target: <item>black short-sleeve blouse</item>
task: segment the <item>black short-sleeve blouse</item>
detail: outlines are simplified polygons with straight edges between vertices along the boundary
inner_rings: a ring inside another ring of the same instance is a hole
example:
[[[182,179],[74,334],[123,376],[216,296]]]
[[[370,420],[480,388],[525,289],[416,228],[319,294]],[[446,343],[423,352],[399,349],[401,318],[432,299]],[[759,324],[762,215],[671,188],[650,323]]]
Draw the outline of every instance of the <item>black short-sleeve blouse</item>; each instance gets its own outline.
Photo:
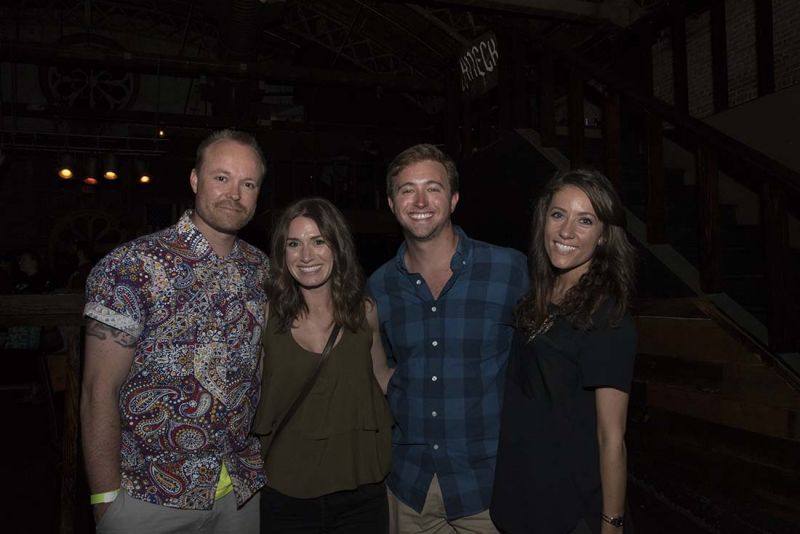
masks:
[[[593,316],[594,328],[585,331],[578,329],[562,318],[557,318],[549,331],[528,342],[526,333],[518,332],[512,342],[501,420],[501,428],[491,514],[493,520],[504,533],[569,534],[583,517],[590,528],[599,532],[602,501],[600,482],[595,393],[597,387],[610,387],[628,392],[631,384],[636,342],[636,331],[631,317],[626,315],[616,328],[608,325],[608,307],[604,306]]]

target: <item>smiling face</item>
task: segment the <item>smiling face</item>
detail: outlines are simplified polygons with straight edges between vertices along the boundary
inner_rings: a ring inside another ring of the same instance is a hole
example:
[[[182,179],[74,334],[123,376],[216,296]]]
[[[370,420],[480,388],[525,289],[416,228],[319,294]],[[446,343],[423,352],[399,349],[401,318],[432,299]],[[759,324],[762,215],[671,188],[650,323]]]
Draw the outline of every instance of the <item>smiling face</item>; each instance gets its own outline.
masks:
[[[554,194],[546,212],[544,232],[544,246],[553,267],[560,271],[559,275],[566,284],[567,288],[572,287],[589,268],[597,246],[602,242],[603,224],[597,216],[590,200],[584,191],[574,186],[568,185],[563,187]]]
[[[309,218],[301,216],[293,219],[289,224],[285,248],[286,265],[291,275],[302,288],[309,289],[314,289],[322,287],[328,283],[333,271],[334,261],[333,251],[327,241],[321,234],[316,222]]]
[[[203,233],[210,232],[229,235],[235,234],[250,221],[254,214],[261,183],[261,165],[258,156],[252,148],[232,140],[220,140],[208,146],[205,151],[202,168],[192,170],[190,178],[192,189],[196,193],[195,204],[194,221]]]
[[[393,193],[388,200],[391,209],[404,231],[406,238],[418,241],[428,241],[435,238],[451,225],[450,217],[458,201],[459,193],[451,194],[446,169],[441,163],[429,159],[411,164],[393,178]]]

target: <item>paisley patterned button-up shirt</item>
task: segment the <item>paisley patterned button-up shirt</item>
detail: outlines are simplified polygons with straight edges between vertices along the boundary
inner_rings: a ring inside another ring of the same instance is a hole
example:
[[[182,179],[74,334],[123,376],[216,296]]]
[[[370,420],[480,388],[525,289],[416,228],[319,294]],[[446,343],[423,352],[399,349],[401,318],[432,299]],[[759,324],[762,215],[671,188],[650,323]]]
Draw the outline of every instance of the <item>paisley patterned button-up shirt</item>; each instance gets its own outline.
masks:
[[[172,227],[121,245],[97,264],[87,282],[85,315],[136,337],[133,365],[120,391],[119,404],[121,424],[121,485],[130,495],[143,501],[183,509],[211,509],[222,462],[229,472],[239,505],[266,483],[257,439],[248,436],[259,397],[258,361],[266,298],[263,287],[268,265],[264,253],[238,239],[229,257],[219,257],[190,219],[190,210]]]

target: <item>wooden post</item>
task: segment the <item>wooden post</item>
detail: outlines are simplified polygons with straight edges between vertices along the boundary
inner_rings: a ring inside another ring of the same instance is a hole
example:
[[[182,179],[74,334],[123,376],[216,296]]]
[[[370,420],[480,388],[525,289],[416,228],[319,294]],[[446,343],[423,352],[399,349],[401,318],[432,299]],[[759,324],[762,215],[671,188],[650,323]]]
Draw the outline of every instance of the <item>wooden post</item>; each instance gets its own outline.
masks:
[[[712,0],[710,12],[711,51],[712,57],[712,76],[714,111],[717,113],[728,109],[728,78],[725,10],[725,0]]]
[[[541,52],[539,63],[539,124],[541,140],[542,145],[548,147],[555,145],[556,134],[555,131],[555,75],[553,57],[549,50],[544,49]]]
[[[604,103],[603,128],[604,156],[604,167],[606,175],[615,187],[621,198],[622,194],[620,170],[621,136],[620,99],[618,94],[614,93],[606,96]]]
[[[762,96],[773,93],[775,89],[773,35],[773,19],[772,2],[763,0],[754,0],[755,12],[755,30],[756,38],[758,95]]]
[[[788,236],[788,208],[785,187],[772,177],[766,177],[762,192],[762,223],[765,251],[765,259],[767,278],[767,294],[768,298],[767,315],[769,348],[776,352],[786,352],[798,350],[792,341],[792,331],[797,328],[792,305],[792,282],[796,273],[792,274],[790,266]]]
[[[650,243],[657,244],[666,243],[666,233],[665,224],[666,220],[665,209],[663,140],[663,126],[661,118],[651,113],[647,113],[645,119],[647,150],[648,176],[647,204],[646,208],[647,238]]]
[[[719,192],[717,155],[714,150],[704,146],[700,146],[695,154],[699,215],[700,269],[700,283],[703,291],[709,293],[716,293],[721,291],[720,267],[721,257]]]
[[[568,113],[570,149],[569,149],[571,168],[575,168],[583,165],[584,153],[585,122],[583,88],[583,80],[576,71],[571,70],[569,76]]]
[[[689,107],[688,73],[687,58],[686,13],[686,5],[682,2],[676,2],[672,8],[672,23],[671,27],[672,33],[672,60],[673,66],[674,100],[675,106],[679,112],[688,113]]]

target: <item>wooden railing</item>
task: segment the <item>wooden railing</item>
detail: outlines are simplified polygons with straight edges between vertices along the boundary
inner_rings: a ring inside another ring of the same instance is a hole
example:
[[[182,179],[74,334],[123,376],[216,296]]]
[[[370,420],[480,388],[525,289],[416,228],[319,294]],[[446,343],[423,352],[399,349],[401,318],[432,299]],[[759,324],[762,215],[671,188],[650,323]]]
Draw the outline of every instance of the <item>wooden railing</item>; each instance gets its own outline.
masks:
[[[84,298],[82,294],[52,294],[50,295],[0,295],[0,327],[25,326],[58,327],[63,339],[67,356],[64,399],[64,417],[62,451],[62,471],[58,527],[60,534],[71,534],[75,528],[75,512],[77,508],[76,496],[78,475],[79,415],[79,385],[80,377],[82,317]]]

